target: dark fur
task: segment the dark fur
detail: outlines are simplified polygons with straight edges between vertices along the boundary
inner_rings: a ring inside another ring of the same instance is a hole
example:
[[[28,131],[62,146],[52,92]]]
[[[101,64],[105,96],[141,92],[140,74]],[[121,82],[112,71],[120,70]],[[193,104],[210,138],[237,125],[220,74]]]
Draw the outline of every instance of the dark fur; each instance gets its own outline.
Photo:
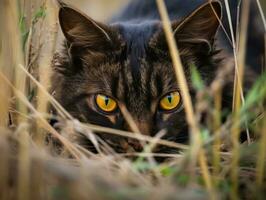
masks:
[[[142,134],[153,136],[161,129],[167,129],[167,134],[163,137],[168,140],[184,143],[188,141],[188,130],[184,110],[182,106],[173,112],[167,113],[158,109],[158,103],[161,97],[172,91],[179,90],[162,28],[156,8],[154,0],[134,0],[122,13],[115,17],[109,25],[102,24],[82,15],[78,16],[70,7],[63,6],[60,11],[60,24],[67,39],[64,51],[56,55],[54,62],[53,92],[56,98],[73,116],[81,121],[122,130],[129,130],[127,123],[119,109],[113,115],[108,115],[99,111],[94,100],[95,94],[103,94],[111,96],[120,104],[125,105],[137,124]],[[220,58],[216,55],[218,51],[214,41],[218,26],[211,13],[202,11],[196,18],[192,16],[187,24],[178,29],[175,35],[189,85],[193,101],[195,100],[195,92],[191,85],[189,69],[189,64],[195,64],[207,84],[211,82],[220,63]],[[182,22],[182,18],[190,13],[203,2],[201,1],[178,1],[168,0],[167,4],[169,8],[173,29],[177,28]],[[136,150],[141,150],[138,145],[130,140],[109,135],[100,136],[119,152],[128,152],[128,146],[122,145],[125,141]],[[214,7],[219,17],[220,11],[218,3],[213,3]],[[228,45],[222,42],[220,48],[224,48]],[[259,63],[249,59],[250,64]],[[159,152],[167,152],[167,149],[160,149]],[[219,42],[223,36],[219,36]]]
[[[264,44],[263,40],[264,36],[263,23],[259,13],[258,7],[255,1],[251,0],[248,33],[248,40],[247,57],[248,55],[247,64],[253,68],[251,69],[257,72],[261,72],[263,65],[263,60]],[[112,21],[131,21],[140,22],[144,20],[150,19],[160,19],[160,18],[156,4],[156,1],[152,0],[148,0],[144,1],[140,0],[136,0],[131,2],[128,6],[112,19]],[[189,0],[185,1],[181,0],[165,0],[166,6],[171,19],[173,20],[182,18],[188,15],[195,9],[207,1],[205,0]],[[237,15],[238,0],[231,0],[228,1],[230,9],[234,33],[236,32],[237,20]],[[221,48],[231,54],[232,54],[232,47],[221,28],[217,36],[222,43],[219,43]],[[229,26],[224,0],[220,0],[223,8],[222,19],[222,23],[226,31],[230,35],[230,31]],[[239,8],[241,9],[241,5]]]

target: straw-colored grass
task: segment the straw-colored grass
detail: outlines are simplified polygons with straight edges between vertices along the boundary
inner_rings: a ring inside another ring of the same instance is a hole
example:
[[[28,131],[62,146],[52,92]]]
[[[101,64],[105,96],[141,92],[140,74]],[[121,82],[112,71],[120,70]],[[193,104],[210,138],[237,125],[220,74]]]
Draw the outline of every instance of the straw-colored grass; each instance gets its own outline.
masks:
[[[234,53],[233,60],[235,64],[235,82],[233,108],[223,122],[222,95],[224,81],[230,72],[230,67],[224,66],[210,86],[200,86],[195,107],[192,103],[182,65],[174,39],[165,5],[163,0],[157,0],[157,2],[178,82],[180,86],[188,123],[190,127],[191,141],[189,145],[181,144],[161,139],[166,131],[162,130],[154,137],[146,136],[141,134],[132,117],[125,107],[121,107],[122,112],[133,132],[129,132],[88,124],[84,124],[74,119],[49,93],[51,70],[51,63],[58,41],[57,5],[51,0],[25,1],[1,0],[0,5],[0,76],[0,199],[145,199],[263,199],[266,194],[266,126],[265,108],[266,96],[266,76],[264,72],[247,94],[242,93],[243,87],[247,49],[246,48],[248,14],[250,1],[242,1],[242,11],[239,18],[237,38],[234,38],[233,28],[231,23],[231,42]],[[144,146],[143,152],[118,154],[97,135],[102,133],[138,139]],[[98,152],[94,154],[78,144],[80,134],[90,139]],[[153,153],[153,148],[157,145],[162,145],[178,149],[180,153],[174,154]],[[258,10],[266,33],[265,13],[266,7],[265,2],[257,0]],[[205,125],[200,124],[197,120],[204,106],[206,110],[209,123]],[[247,143],[239,144],[240,131],[246,131],[251,140]],[[57,117],[62,125],[62,130],[56,129],[49,122],[52,117]],[[168,158],[164,163],[156,163],[154,156]],[[194,70],[194,81],[200,84],[200,75]],[[58,116],[51,116],[49,105],[57,111]],[[206,103],[203,96],[208,95],[212,101]],[[228,16],[230,16],[228,0],[225,0]],[[206,131],[212,134],[206,136]]]
[[[177,81],[180,88],[185,109],[186,113],[186,118],[188,123],[190,127],[190,148],[192,168],[196,167],[195,166],[195,162],[198,157],[200,166],[202,170],[204,180],[210,194],[211,199],[215,199],[216,197],[215,193],[213,193],[213,190],[209,171],[207,167],[207,161],[205,153],[205,150],[201,148],[201,144],[202,144],[200,136],[200,130],[197,122],[195,113],[194,113],[191,99],[184,71],[182,65],[181,59],[179,55],[178,49],[174,38],[173,29],[172,31],[170,20],[167,13],[166,7],[163,0],[157,0],[158,7],[162,20],[164,30],[169,47],[172,60],[175,71]]]

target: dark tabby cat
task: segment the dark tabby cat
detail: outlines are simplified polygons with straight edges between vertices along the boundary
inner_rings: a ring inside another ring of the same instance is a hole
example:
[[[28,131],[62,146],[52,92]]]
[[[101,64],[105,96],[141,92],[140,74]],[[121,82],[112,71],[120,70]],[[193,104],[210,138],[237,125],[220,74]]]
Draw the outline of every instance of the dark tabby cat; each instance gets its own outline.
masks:
[[[188,128],[182,103],[182,98],[175,77],[167,44],[155,1],[151,0],[133,0],[125,9],[108,24],[99,23],[82,13],[66,5],[62,5],[59,15],[60,25],[66,39],[66,44],[63,52],[55,56],[53,87],[55,97],[73,116],[81,121],[122,130],[130,130],[120,110],[121,105],[125,106],[132,116],[142,134],[153,136],[161,129],[166,129],[167,133],[163,139],[184,143],[188,141]],[[190,82],[190,73],[189,66],[194,63],[206,83],[210,83],[214,77],[217,69],[221,64],[221,56],[217,56],[220,48],[230,53],[230,47],[222,31],[216,34],[220,25],[219,21],[222,15],[222,4],[217,1],[202,4],[203,0],[166,0],[167,7],[172,21],[172,26],[189,85],[193,101],[195,94]],[[109,135],[99,135],[118,152],[126,152],[133,149],[137,151],[142,150],[142,146],[135,140]],[[252,35],[249,39],[254,45],[249,48],[250,55],[256,54],[247,60],[249,65],[259,66],[258,54],[262,52],[262,44],[258,42],[257,36]],[[233,19],[236,19],[236,7],[237,1],[229,1],[234,9],[232,11]],[[167,152],[167,149],[159,148],[158,152]],[[84,138],[83,144],[90,144]],[[228,106],[232,106],[230,100]]]

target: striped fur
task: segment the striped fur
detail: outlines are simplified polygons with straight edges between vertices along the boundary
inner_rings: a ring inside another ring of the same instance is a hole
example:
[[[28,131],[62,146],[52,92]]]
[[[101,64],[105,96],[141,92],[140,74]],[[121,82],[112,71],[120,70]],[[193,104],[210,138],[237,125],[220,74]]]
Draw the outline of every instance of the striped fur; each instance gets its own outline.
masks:
[[[167,134],[163,137],[168,140],[184,143],[188,141],[188,130],[184,111],[182,106],[173,112],[167,113],[157,108],[160,98],[170,92],[179,90],[161,23],[156,19],[148,18],[137,21],[131,20],[118,20],[108,25],[100,24],[78,11],[68,6],[63,6],[60,10],[59,18],[62,30],[66,38],[66,44],[63,52],[56,54],[54,62],[53,93],[58,101],[76,118],[80,121],[123,130],[130,130],[128,125],[120,110],[111,115],[101,113],[95,104],[95,94],[101,94],[108,95],[117,101],[119,105],[124,105],[132,116],[142,134],[153,136],[162,129],[167,129]],[[193,101],[195,96],[191,83],[189,69],[190,64],[196,65],[206,84],[211,82],[219,65],[215,43],[216,32],[219,25],[217,17],[221,17],[221,7],[219,2],[215,1],[211,4],[205,4],[197,9],[190,15],[183,19],[179,17],[173,20],[172,24],[189,85]],[[128,152],[130,146],[137,151],[141,150],[139,143],[123,138],[101,134],[101,137],[119,152]],[[168,152],[171,150],[164,148],[158,148],[158,152]],[[121,145],[126,143],[130,145]]]

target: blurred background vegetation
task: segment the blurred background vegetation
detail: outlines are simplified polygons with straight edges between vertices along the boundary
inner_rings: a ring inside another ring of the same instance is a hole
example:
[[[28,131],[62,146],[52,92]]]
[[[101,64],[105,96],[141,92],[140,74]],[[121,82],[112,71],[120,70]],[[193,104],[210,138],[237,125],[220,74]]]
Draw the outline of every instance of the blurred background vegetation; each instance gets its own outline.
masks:
[[[118,11],[130,1],[131,0],[77,0],[73,1],[69,0],[67,0],[63,2],[65,2],[76,7],[80,9],[89,15],[89,16],[94,18],[100,21],[107,21],[109,18],[111,16]]]
[[[131,0],[77,0],[73,1],[69,0],[65,0],[65,2],[70,3],[68,4],[73,5],[78,8],[85,12],[89,15],[96,18],[97,19],[105,21],[114,13],[115,13],[130,1]],[[264,0],[260,1],[264,10],[266,10],[266,1]],[[255,1],[257,0],[253,0],[251,1]]]

